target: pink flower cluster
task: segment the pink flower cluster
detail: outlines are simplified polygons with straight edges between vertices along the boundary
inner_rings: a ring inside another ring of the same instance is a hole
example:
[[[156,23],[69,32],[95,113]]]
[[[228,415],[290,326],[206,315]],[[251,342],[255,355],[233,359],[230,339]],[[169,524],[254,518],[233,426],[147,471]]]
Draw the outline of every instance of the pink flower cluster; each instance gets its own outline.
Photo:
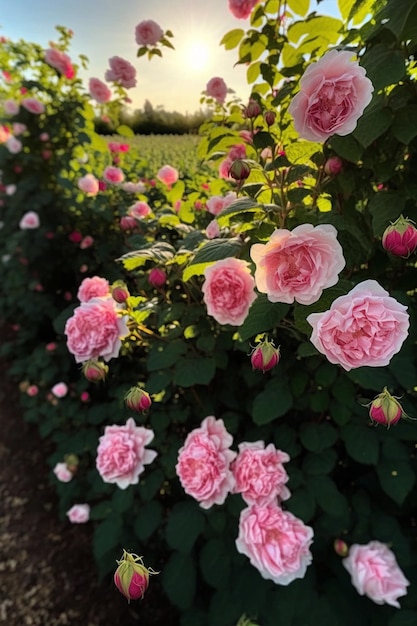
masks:
[[[139,475],[143,473],[145,465],[149,464],[157,457],[157,451],[145,449],[146,445],[150,443],[155,436],[152,430],[141,426],[137,427],[133,418],[129,418],[124,426],[112,425],[105,428],[104,435],[99,438],[99,445],[97,451],[96,466],[99,473],[104,482],[116,484],[121,489],[125,489],[130,485],[139,483]]]
[[[110,69],[106,70],[105,77],[106,81],[117,83],[126,89],[131,88],[136,86],[136,70],[132,64],[126,60],[118,56],[113,56],[109,60]]]
[[[63,52],[55,48],[49,48],[45,53],[45,59],[46,63],[55,69],[61,74],[67,78],[70,79],[74,78],[75,74],[75,71],[69,56]]]

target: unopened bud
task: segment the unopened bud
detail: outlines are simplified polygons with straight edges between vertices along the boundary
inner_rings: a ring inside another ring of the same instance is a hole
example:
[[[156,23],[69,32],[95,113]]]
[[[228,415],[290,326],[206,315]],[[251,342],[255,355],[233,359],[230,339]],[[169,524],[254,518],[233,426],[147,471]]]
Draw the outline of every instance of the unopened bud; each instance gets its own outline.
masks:
[[[118,566],[114,575],[114,582],[119,591],[129,600],[139,599],[143,597],[149,585],[149,575],[160,573],[148,568],[143,564],[143,558],[134,554],[129,553],[123,550],[123,554],[121,559],[116,561]]]
[[[324,168],[325,173],[330,176],[336,176],[340,173],[343,168],[343,162],[339,157],[335,156],[328,158],[325,163]]]
[[[143,412],[149,409],[152,403],[152,401],[149,394],[139,386],[133,386],[128,392],[125,397],[125,403],[127,407],[131,410],[139,412]]]
[[[274,346],[273,342],[269,342],[268,340],[264,340],[254,349],[251,355],[251,362],[253,370],[260,370],[263,372],[270,370],[278,364],[280,357],[280,350]]]
[[[407,258],[417,249],[417,230],[412,221],[407,218],[405,218],[401,215],[394,223],[387,227],[382,237],[382,244],[385,250],[396,256]]]
[[[244,109],[244,116],[247,118],[253,119],[257,117],[257,116],[261,114],[262,110],[258,102],[254,99],[250,99],[248,104]]]
[[[232,164],[229,169],[229,176],[233,178],[233,179],[237,181],[241,181],[247,179],[250,174],[251,169],[249,165],[246,161],[242,160],[235,160]]]
[[[268,126],[272,126],[275,122],[276,117],[276,113],[273,111],[266,111],[264,115],[264,118],[265,122]]]
[[[167,277],[165,271],[160,268],[152,268],[150,272],[149,271],[148,280],[149,284],[156,288],[160,288],[161,287],[166,283]]]
[[[97,382],[101,381],[105,379],[108,372],[109,368],[106,364],[100,361],[93,359],[91,359],[83,363],[82,367],[82,371],[86,379],[90,382]]]
[[[348,546],[343,540],[339,539],[335,539],[333,544],[335,552],[340,556],[345,558],[348,554],[349,550]]]
[[[388,427],[393,424],[397,423],[402,417],[407,417],[402,407],[396,398],[389,393],[386,386],[382,392],[369,404],[369,414],[371,419],[375,422],[384,425]]]
[[[64,460],[67,466],[68,470],[72,472],[74,474],[77,470],[79,463],[79,459],[77,455],[73,454],[69,454],[64,456]]]
[[[126,285],[123,281],[116,281],[111,287],[111,294],[113,298],[117,303],[121,304],[125,303],[130,295],[129,291]]]

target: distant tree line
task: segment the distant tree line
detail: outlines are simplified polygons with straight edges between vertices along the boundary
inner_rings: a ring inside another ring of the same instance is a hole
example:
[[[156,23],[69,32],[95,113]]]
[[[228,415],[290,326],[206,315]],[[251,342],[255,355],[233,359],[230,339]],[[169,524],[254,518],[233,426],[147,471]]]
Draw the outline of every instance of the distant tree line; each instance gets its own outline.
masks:
[[[119,117],[119,123],[129,127],[137,134],[145,135],[152,134],[197,134],[201,124],[209,119],[212,113],[207,110],[200,110],[191,114],[167,111],[161,106],[155,107],[146,99],[143,109],[136,109],[133,112],[127,109],[122,110]],[[113,123],[103,121],[100,117],[96,117],[95,122],[95,128],[97,132],[103,135],[112,134],[116,131]]]

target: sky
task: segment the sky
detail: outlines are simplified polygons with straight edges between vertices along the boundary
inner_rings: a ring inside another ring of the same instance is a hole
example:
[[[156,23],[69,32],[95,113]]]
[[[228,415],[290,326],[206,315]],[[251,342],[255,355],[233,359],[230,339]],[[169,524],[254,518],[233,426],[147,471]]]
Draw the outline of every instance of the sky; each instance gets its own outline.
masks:
[[[128,60],[137,68],[137,87],[128,90],[133,109],[142,107],[147,99],[154,107],[163,106],[165,110],[191,114],[201,108],[199,101],[208,81],[215,76],[221,76],[229,87],[245,102],[251,92],[246,82],[246,68],[242,66],[233,67],[237,59],[237,50],[226,51],[219,43],[225,33],[236,28],[248,28],[249,20],[237,20],[229,11],[227,0],[117,0],[3,0],[0,12],[0,35],[16,40],[22,39],[36,43],[47,48],[50,42],[59,38],[55,25],[64,26],[73,30],[74,35],[69,53],[75,63],[79,54],[85,54],[89,59],[88,71],[80,70],[79,75],[87,86],[89,77],[96,77],[103,80],[110,56],[119,56]],[[171,41],[176,49],[163,48],[163,58],[154,57],[149,61],[146,57],[136,58],[135,26],[140,22],[149,19],[156,21],[164,31],[171,30],[175,36]],[[319,7],[320,13],[337,15],[337,0],[322,0]],[[311,11],[317,8],[315,0],[311,0]]]

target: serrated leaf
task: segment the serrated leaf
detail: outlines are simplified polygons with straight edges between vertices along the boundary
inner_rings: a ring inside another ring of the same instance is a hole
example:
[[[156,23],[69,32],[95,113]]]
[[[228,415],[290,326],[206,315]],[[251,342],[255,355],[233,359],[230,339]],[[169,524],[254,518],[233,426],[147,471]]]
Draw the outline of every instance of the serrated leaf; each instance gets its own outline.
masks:
[[[154,500],[143,504],[135,515],[134,530],[136,535],[141,541],[145,541],[156,531],[162,520],[163,512],[163,508],[160,502]]]
[[[193,556],[175,552],[171,554],[168,561],[164,566],[162,574],[162,584],[164,589],[173,605],[177,606],[183,611],[191,606],[194,598],[196,583],[196,574]]]
[[[175,255],[175,248],[167,242],[155,242],[139,249],[125,254],[118,258],[117,261],[121,261],[126,269],[130,271],[144,265],[147,261],[152,260],[158,263],[163,264],[172,259]]]
[[[403,54],[397,50],[393,50],[382,44],[377,44],[369,49],[364,55],[361,60],[361,65],[366,69],[367,75],[374,87],[375,92],[390,85],[398,83],[404,76],[405,72],[405,62]]]
[[[349,456],[359,463],[370,465],[377,465],[379,454],[379,442],[375,429],[371,426],[350,423],[341,428],[341,435],[346,447]]]
[[[398,140],[407,145],[409,144],[412,139],[417,136],[417,125],[414,123],[417,118],[417,105],[410,105],[402,108],[395,112],[394,119],[391,128],[392,133]]]
[[[212,239],[198,249],[192,261],[185,269],[183,273],[183,280],[186,281],[193,275],[197,273],[200,274],[204,273],[205,267],[216,261],[231,257],[236,257],[241,249],[243,243],[240,238],[222,239]],[[193,266],[200,266],[197,272],[193,270]]]
[[[205,519],[204,515],[196,502],[181,502],[174,505],[169,515],[166,531],[166,538],[167,542],[170,547],[183,553],[189,553],[193,546],[198,536],[202,533],[205,526]]]
[[[389,224],[397,219],[401,214],[403,212],[406,200],[401,194],[388,191],[381,191],[374,194],[371,198],[368,205],[369,210],[372,216],[372,226],[375,235],[381,236]]]
[[[230,555],[223,541],[219,539],[210,539],[203,547],[200,553],[200,565],[204,580],[210,585],[217,589],[221,589],[227,586],[231,568],[230,565]]]
[[[401,506],[414,486],[416,477],[409,463],[393,460],[385,460],[378,464],[376,468],[379,480],[383,491],[394,500],[397,504]]]
[[[334,427],[327,423],[318,424],[312,423],[307,423],[300,428],[300,439],[303,446],[311,452],[321,452],[327,448],[331,447],[336,441],[338,437],[337,431]]]
[[[214,376],[216,368],[216,363],[214,358],[210,357],[201,357],[197,358],[180,358],[176,364],[174,375],[174,383],[180,387],[190,387],[196,385],[208,385]]]
[[[230,50],[238,46],[240,42],[245,34],[245,31],[242,29],[233,29],[225,34],[220,42],[220,45],[224,45],[226,50]]]
[[[373,109],[369,113],[365,113],[359,120],[356,128],[353,134],[354,136],[365,148],[369,146],[389,128],[392,122],[392,114],[390,109],[387,108],[377,109],[378,110]]]
[[[248,314],[242,326],[239,327],[238,331],[241,341],[245,341],[261,332],[269,330],[275,327],[285,316],[289,310],[289,305],[281,303],[271,303],[265,294],[259,294],[251,306]]]
[[[254,400],[252,410],[252,418],[255,423],[259,425],[266,424],[286,414],[292,406],[293,400],[291,392],[287,381],[283,378],[273,378],[267,385],[264,390],[257,395]]]

